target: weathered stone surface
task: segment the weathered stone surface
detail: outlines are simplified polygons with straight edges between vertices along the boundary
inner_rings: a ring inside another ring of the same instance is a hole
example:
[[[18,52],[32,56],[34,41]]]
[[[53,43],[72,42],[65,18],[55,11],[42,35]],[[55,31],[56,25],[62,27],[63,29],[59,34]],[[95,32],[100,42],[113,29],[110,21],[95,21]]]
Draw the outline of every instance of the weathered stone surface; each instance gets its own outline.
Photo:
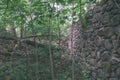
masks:
[[[101,56],[101,60],[104,61],[108,61],[110,58],[110,52],[106,51],[102,53]]]
[[[76,55],[74,57],[75,63],[78,63],[80,60],[80,56]]]
[[[93,13],[100,13],[102,11],[102,7],[100,6],[96,6],[93,11],[95,12]]]
[[[118,12],[118,8],[115,4],[113,0],[103,0],[103,3],[95,8],[94,7],[93,12],[91,11],[93,15],[92,15],[88,13],[87,16],[89,18],[86,18],[88,22],[87,23],[88,27],[84,28],[83,33],[81,38],[81,36],[79,37],[78,35],[80,32],[78,34],[77,30],[74,31],[75,35],[73,37],[77,39],[73,39],[76,41],[74,45],[74,52],[80,52],[80,59],[84,59],[80,61],[83,61],[84,63],[86,62],[85,68],[86,66],[87,68],[87,69],[91,71],[90,76],[92,80],[97,80],[98,77],[101,80],[120,80],[120,9]],[[82,42],[84,45],[82,47],[78,46],[79,42],[77,44],[77,41],[79,41],[82,39],[84,41]],[[115,0],[118,1],[120,4],[120,0]],[[79,38],[78,37],[81,39],[77,40]],[[77,57],[76,59],[78,60]],[[79,49],[81,50],[78,50]]]
[[[117,78],[111,78],[108,80],[120,80]]]
[[[115,50],[118,46],[118,41],[117,40],[113,40],[112,43]]]
[[[111,63],[113,65],[115,65],[119,63],[119,59],[117,58],[112,58]]]
[[[112,71],[111,76],[111,77],[115,77],[116,76],[114,71],[113,73]]]
[[[117,54],[118,52],[120,56],[120,48],[118,48],[117,50]]]
[[[114,30],[117,35],[120,35],[120,25],[116,27],[115,28]]]
[[[106,28],[102,28],[98,30],[97,34],[100,36],[104,36],[104,38],[111,38],[111,37],[114,33],[114,29],[112,27],[108,27]]]
[[[112,41],[117,39],[117,36],[116,35],[112,35],[111,39]]]
[[[107,12],[112,10],[114,5],[110,5],[112,6],[107,6],[105,10],[107,11]]]
[[[97,46],[101,46],[102,44],[102,38],[99,36],[97,36],[95,40],[96,47]]]
[[[114,32],[113,28],[109,27],[108,27],[104,29],[104,37],[107,38],[111,38],[111,37],[114,33]]]
[[[95,65],[96,63],[96,59],[90,59],[89,63],[92,65]]]
[[[98,61],[96,65],[97,68],[101,68],[101,61]]]
[[[91,57],[94,58],[96,57],[96,53],[95,52],[91,52]]]
[[[103,70],[102,69],[98,69],[97,72],[98,75],[97,76],[101,78],[102,76],[103,78],[105,74]]]
[[[117,3],[120,4],[120,0],[116,0]]]
[[[109,1],[107,4],[107,5],[105,9],[105,11],[111,11],[114,7],[113,1]]]
[[[98,50],[96,58],[97,57],[99,60],[100,58],[100,54],[101,54]]]
[[[118,26],[120,23],[120,15],[116,15],[112,17],[111,20],[111,26],[114,27]]]
[[[102,15],[100,13],[96,13],[93,17],[93,21],[92,19],[93,23],[103,20],[102,19]]]
[[[106,12],[105,12],[102,17],[103,19],[102,18],[102,23],[106,25],[107,24],[110,22],[110,17],[108,13]]]
[[[104,44],[106,49],[109,50],[112,48],[112,42],[109,41],[111,40],[105,40],[105,43]]]
[[[116,75],[120,78],[120,69],[119,67],[116,71]]]
[[[112,9],[110,12],[110,14],[114,15],[118,15],[120,13],[119,9]]]
[[[95,72],[94,72],[92,72],[91,75],[93,78],[94,80],[97,76]]]
[[[100,28],[97,32],[97,35],[102,36],[104,35],[104,28]]]

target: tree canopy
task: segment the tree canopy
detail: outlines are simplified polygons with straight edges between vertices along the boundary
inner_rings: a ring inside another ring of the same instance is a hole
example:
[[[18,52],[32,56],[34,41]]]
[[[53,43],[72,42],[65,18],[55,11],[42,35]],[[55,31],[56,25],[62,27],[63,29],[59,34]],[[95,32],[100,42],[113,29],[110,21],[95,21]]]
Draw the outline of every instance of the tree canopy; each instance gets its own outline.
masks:
[[[84,16],[86,12],[85,9],[86,8],[88,8],[84,5],[88,4],[95,3],[96,0],[1,0],[0,3],[0,29],[3,30],[1,29],[13,30],[14,34],[17,36],[21,37],[31,35],[47,35],[48,33],[49,26],[51,18],[52,18],[52,22],[53,34],[58,34],[58,24],[62,32],[60,33],[63,35],[65,35],[67,31],[67,28],[65,28],[72,24],[72,21],[76,22],[79,18],[80,15]],[[65,29],[66,31],[64,31]]]

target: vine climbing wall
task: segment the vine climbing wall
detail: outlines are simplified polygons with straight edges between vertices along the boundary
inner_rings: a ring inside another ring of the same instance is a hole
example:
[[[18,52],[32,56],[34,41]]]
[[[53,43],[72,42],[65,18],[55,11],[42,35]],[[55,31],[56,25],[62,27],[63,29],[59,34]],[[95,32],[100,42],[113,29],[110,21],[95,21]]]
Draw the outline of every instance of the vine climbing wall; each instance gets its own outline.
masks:
[[[81,25],[77,23],[76,25],[78,26],[76,29],[72,29],[74,30],[72,36],[73,40],[73,52],[78,53],[81,55],[78,57],[85,60],[82,60],[84,64],[84,65],[90,72],[90,76],[91,80],[120,80],[120,0],[103,0],[103,2],[99,4],[96,5],[93,10],[91,10],[87,13],[86,18],[87,22],[87,26],[83,27],[80,26]],[[82,31],[80,33],[80,27]]]

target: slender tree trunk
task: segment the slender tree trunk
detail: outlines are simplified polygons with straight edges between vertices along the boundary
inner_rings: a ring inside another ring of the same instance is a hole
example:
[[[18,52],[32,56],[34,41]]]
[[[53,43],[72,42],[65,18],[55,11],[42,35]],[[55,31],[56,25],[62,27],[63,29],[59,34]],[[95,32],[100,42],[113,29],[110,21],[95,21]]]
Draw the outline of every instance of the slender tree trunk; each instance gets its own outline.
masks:
[[[52,28],[53,30],[52,25],[53,27],[52,23],[53,17],[53,12],[54,14],[53,9],[51,13],[48,13],[51,15],[49,19],[50,26],[49,27],[49,36],[50,34],[49,39],[49,56],[50,54],[49,58],[50,56],[50,61],[51,73],[52,80],[55,80],[54,74],[54,70],[53,63],[54,65],[53,60],[53,56],[51,47],[52,35]],[[55,1],[53,0],[53,6],[52,7],[54,8]]]
[[[11,22],[11,28],[12,26],[11,30],[14,38],[16,38],[17,37],[16,30],[14,23],[14,21]]]
[[[21,23],[20,35],[20,38],[23,38],[23,27]]]
[[[73,3],[72,8],[73,6],[72,13],[72,22],[71,35],[71,50],[72,62],[72,80],[75,80],[75,65],[74,54],[75,56],[74,49],[74,35],[75,37],[74,33],[73,29],[74,31],[73,27],[74,29],[73,23],[74,25],[74,17],[73,19],[74,15],[74,0],[73,1]]]

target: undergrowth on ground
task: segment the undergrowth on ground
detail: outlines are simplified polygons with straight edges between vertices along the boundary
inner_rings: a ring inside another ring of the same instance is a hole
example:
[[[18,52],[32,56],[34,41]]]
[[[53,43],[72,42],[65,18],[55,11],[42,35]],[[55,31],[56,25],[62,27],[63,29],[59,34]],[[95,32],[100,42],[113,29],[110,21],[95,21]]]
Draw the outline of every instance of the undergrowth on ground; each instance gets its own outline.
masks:
[[[47,49],[48,48],[32,48],[31,51],[35,53],[33,54],[28,55],[24,56],[20,56],[20,54],[18,57],[14,58],[14,54],[12,57],[11,54],[9,60],[8,60],[0,66],[0,80],[51,80],[51,71],[50,66],[49,53]],[[72,64],[71,61],[68,60],[64,58],[62,59],[57,55],[59,55],[59,51],[54,47],[53,52],[54,68],[55,80],[71,80],[71,76],[72,76],[71,72],[72,68]],[[89,73],[86,71],[81,72],[83,71],[81,71],[79,65],[76,64],[75,67],[76,67],[75,70],[75,74],[76,80],[90,80],[89,77]],[[80,73],[82,72],[83,74]]]

